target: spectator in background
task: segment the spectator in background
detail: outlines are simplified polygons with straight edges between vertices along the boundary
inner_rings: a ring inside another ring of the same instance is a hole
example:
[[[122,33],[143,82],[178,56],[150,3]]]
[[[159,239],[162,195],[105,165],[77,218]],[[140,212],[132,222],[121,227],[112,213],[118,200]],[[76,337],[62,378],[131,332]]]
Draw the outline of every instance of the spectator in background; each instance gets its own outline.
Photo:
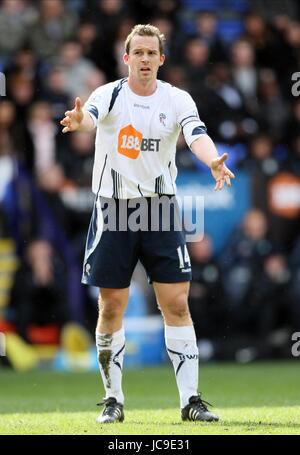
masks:
[[[292,144],[291,152],[290,157],[289,164],[289,168],[293,174],[299,177],[300,179],[300,129],[298,135],[294,137]]]
[[[162,16],[156,15],[158,16],[153,17],[151,23],[158,28],[159,28],[164,35],[166,39],[166,56],[170,57],[175,54],[171,51],[170,52],[171,46],[173,46],[173,42],[171,41],[176,38],[174,35],[174,26],[171,20],[166,16]]]
[[[86,82],[86,92],[82,94],[83,99],[87,99],[90,92],[95,90],[98,87],[103,85],[107,83],[106,75],[105,74],[102,70],[95,69],[89,73]]]
[[[246,108],[243,97],[232,81],[232,76],[229,65],[224,62],[221,62],[214,65],[210,73],[206,79],[207,94],[205,97],[205,89],[202,88],[197,98],[202,105],[200,109],[209,126],[214,133],[214,136],[219,142],[236,143],[240,141],[246,142],[249,136],[257,131],[258,126],[255,120],[251,118]]]
[[[299,331],[300,323],[300,235],[298,234],[297,238],[294,244],[290,257],[291,270],[292,274],[291,283],[291,294],[292,298],[291,305],[292,303],[291,311],[292,327],[295,331]]]
[[[281,36],[286,32],[289,27],[291,21],[291,17],[293,17],[293,15],[288,15],[286,11],[282,11],[284,12],[274,14],[271,19],[271,25],[274,32],[275,33],[277,33],[277,35]]]
[[[79,24],[76,35],[76,39],[81,46],[82,52],[83,57],[90,60],[96,64],[97,59],[95,59],[94,50],[95,43],[99,34],[98,30],[95,24],[90,21],[84,21]]]
[[[57,55],[61,46],[66,40],[70,39],[74,36],[78,22],[78,19],[74,13],[67,9],[65,3],[61,0],[41,0],[39,7],[39,15],[33,26],[31,27],[28,39],[36,55],[41,58],[46,59]]]
[[[58,163],[54,162],[43,170],[41,169],[36,178],[36,185],[43,198],[43,203],[47,210],[50,210],[50,214],[56,224],[64,234],[68,235],[72,227],[68,212],[61,196],[63,190],[68,183],[65,176],[62,166]],[[34,232],[44,232],[44,230],[49,231],[45,224],[48,220],[39,216],[38,210],[38,206],[34,200],[32,209],[34,224],[36,228]],[[49,234],[50,239],[52,234]]]
[[[8,150],[10,154],[11,154],[29,169],[33,169],[33,146],[31,138],[27,128],[20,116],[17,116],[16,104],[9,100],[5,100],[0,103],[0,134],[2,146]]]
[[[94,158],[93,150],[94,144],[94,135],[89,133],[78,133],[71,137],[69,143],[55,149],[57,154],[51,157],[51,154],[45,154],[46,148],[43,152],[42,156],[38,158],[39,164],[36,175],[36,181],[44,201],[62,232],[67,236],[77,259],[81,261],[83,257],[86,233],[94,200],[90,188],[92,169]],[[33,206],[34,218],[37,218],[36,225],[40,224],[38,219],[39,215],[35,206]],[[44,222],[41,218],[41,230]],[[38,131],[38,125],[35,125]],[[48,145],[51,146],[51,140]]]
[[[122,0],[92,0],[85,10],[83,17],[84,21],[92,22],[98,28],[101,23],[100,34],[101,38],[104,44],[104,50],[106,45],[111,49],[111,43],[114,42],[116,36],[120,21],[126,12],[127,8],[125,2]]]
[[[244,162],[241,167],[245,169],[250,173],[251,181],[251,189],[252,203],[253,207],[260,209],[265,213],[269,213],[267,186],[269,181],[279,170],[279,165],[273,154],[273,144],[271,136],[266,134],[260,133],[253,137],[249,145],[249,155]]]
[[[118,26],[118,20],[126,10],[126,6],[124,0],[92,0],[86,8],[86,15],[92,15],[93,19],[104,23],[105,27],[110,27],[113,25]]]
[[[210,52],[209,47],[205,41],[196,37],[191,37],[187,39],[184,48],[185,67],[187,76],[188,84],[192,92],[196,87],[203,82],[207,73],[210,56]]]
[[[12,137],[10,133],[10,129],[14,118],[15,112],[13,104],[7,101],[3,101],[5,102],[0,103],[0,213],[2,212],[1,207],[2,201],[6,194],[7,188],[13,177],[14,171],[14,167],[15,151],[13,142]],[[4,224],[1,226],[2,221],[4,223],[5,218],[4,213],[0,220],[0,238],[1,236],[1,231],[6,232],[6,229],[4,229]]]
[[[269,234],[272,241],[279,245],[285,251],[289,251],[299,228],[299,202],[297,195],[300,190],[300,179],[292,173],[291,163],[280,161],[275,158],[271,136],[262,134],[253,138],[250,144],[250,156],[244,163],[244,167],[250,172],[252,191],[252,202],[253,206],[262,210],[267,216],[270,227]]]
[[[220,270],[218,265],[213,256],[213,246],[212,239],[207,235],[195,242],[195,240],[189,244],[189,252],[193,269],[193,279],[191,283],[189,298],[189,304],[194,324],[197,339],[221,337],[226,325],[225,301],[222,287]]]
[[[41,77],[40,65],[36,56],[32,49],[28,45],[24,45],[15,52],[12,57],[10,63],[5,71],[6,76],[8,80],[14,76],[20,76],[33,81],[37,90],[39,90],[42,82]]]
[[[276,54],[276,58],[271,59],[270,63],[270,67],[274,68],[277,74],[277,77],[282,90],[284,90],[284,94],[288,97],[290,92],[290,77],[293,72],[297,71],[299,67],[300,50],[300,35],[299,16],[297,21],[297,15],[287,15],[287,9],[281,14],[275,15],[272,19],[271,26],[275,39],[275,45],[273,48],[274,54]]]
[[[33,145],[34,156],[33,161],[34,159],[33,171],[38,178],[41,173],[45,173],[56,161],[56,136],[58,132],[58,129],[52,118],[50,106],[44,102],[36,102],[30,107],[28,118],[28,130],[30,134]]]
[[[267,24],[263,16],[254,11],[250,11],[245,17],[245,32],[244,37],[252,46],[254,51],[256,64],[260,67],[274,67],[277,63],[274,61],[274,55],[278,55],[278,46],[279,42],[276,39],[271,29]],[[280,56],[279,58],[275,60],[280,60]]]
[[[150,0],[144,1],[136,0],[132,0],[128,2],[130,10],[131,15],[134,19],[135,23],[141,23],[152,22],[153,17],[160,16],[164,16],[169,18],[177,29],[179,28],[178,19],[178,13],[180,13],[180,7],[184,6],[180,0],[160,0],[158,3],[157,0]]]
[[[300,128],[300,99],[295,99],[295,100],[292,105],[291,114],[287,120],[285,128],[284,141],[286,143],[290,146],[291,146],[294,140],[297,136],[299,134]]]
[[[116,34],[113,44],[113,53],[116,60],[115,65],[115,70],[118,78],[122,78],[127,76],[126,67],[123,63],[122,59],[124,52],[124,47],[123,43],[133,27],[135,22],[130,18],[125,16],[124,18],[120,19],[119,25]]]
[[[221,255],[220,260],[220,265],[223,276],[223,282],[225,297],[228,303],[229,313],[229,320],[233,333],[246,333],[250,329],[249,323],[252,319],[252,309],[249,304],[253,296],[253,293],[262,272],[264,258],[274,250],[274,246],[268,237],[268,228],[267,219],[263,212],[256,209],[252,209],[246,215],[240,228],[234,233]]]
[[[16,52],[24,45],[28,33],[37,16],[35,8],[23,0],[3,0],[0,6],[0,68],[5,68],[7,64],[9,64],[14,52]]]
[[[70,137],[70,148],[62,150],[59,160],[63,170],[66,180],[61,192],[61,198],[68,215],[68,224],[69,226],[68,235],[74,251],[78,260],[83,262],[86,234],[94,201],[94,197],[90,189],[91,183],[92,170],[94,161],[94,143],[95,139],[93,133],[77,132]]]
[[[51,115],[55,123],[67,109],[70,99],[69,94],[66,92],[65,87],[67,83],[66,80],[66,74],[61,66],[54,66],[50,71],[44,83],[43,89],[41,95],[41,99],[48,104],[51,111]]]
[[[284,169],[271,179],[268,184],[269,217],[270,221],[270,237],[279,244],[286,253],[290,251],[299,233],[300,227],[300,178],[292,172],[292,168],[290,169]]]
[[[285,37],[287,44],[291,47],[291,51],[290,60],[291,58],[289,69],[293,72],[298,70],[299,68],[300,50],[300,26],[299,21],[291,21],[291,22],[285,32]]]
[[[291,18],[299,16],[299,3],[294,0],[252,0],[251,3],[252,8],[265,18],[270,19],[274,18],[278,16],[286,15]]]
[[[25,122],[27,110],[32,103],[35,99],[36,95],[34,83],[33,79],[29,76],[24,74],[18,73],[14,73],[8,82],[8,97],[12,100],[15,105],[17,112],[17,117],[20,121]]]
[[[85,10],[83,17],[83,22],[93,24],[96,30],[96,36],[93,40],[90,47],[90,56],[92,60],[99,69],[104,72],[107,80],[112,80],[119,77],[123,74],[123,70],[119,65],[118,57],[120,52],[118,44],[128,27],[128,22],[132,23],[131,15],[129,15],[128,2],[123,2],[123,0],[93,0]],[[91,31],[88,35],[91,36]]]
[[[181,44],[185,38],[180,29],[181,28],[176,28],[174,23],[169,16],[156,14],[151,21],[151,23],[160,29],[166,38],[166,46],[165,53],[170,63],[172,62],[177,63],[177,62],[181,63],[182,54],[182,48]],[[161,76],[161,79],[164,79],[164,72],[162,71],[163,76]]]
[[[66,5],[67,3],[68,10],[69,8],[72,12],[73,11],[78,14],[82,14],[86,5],[86,1],[84,0],[65,0]]]
[[[14,284],[11,295],[11,305],[9,306],[7,318],[10,322],[15,323],[19,334],[27,341],[31,341],[29,332],[30,326],[35,325],[43,326],[51,324],[55,324],[60,328],[68,318],[68,311],[66,307],[66,270],[62,260],[53,249],[49,242],[42,239],[31,240],[26,249],[24,260],[16,274]]]
[[[5,148],[12,150],[14,149],[13,144],[13,139],[12,128],[14,123],[15,117],[15,108],[13,102],[5,100],[0,103],[0,132],[1,144],[2,144],[1,148],[2,152]]]
[[[259,112],[257,116],[263,129],[269,133],[275,141],[279,141],[282,139],[284,132],[284,126],[287,120],[289,112],[287,102],[282,96],[275,72],[270,69],[264,69],[259,71],[259,84],[258,88],[259,104]]]
[[[18,157],[27,168],[27,169],[32,170],[33,166],[33,145],[27,126],[27,118],[30,107],[34,101],[36,96],[34,82],[31,77],[26,76],[22,74],[15,74],[8,80],[8,98],[14,104],[15,114],[11,131],[16,152]]]
[[[96,66],[82,56],[82,50],[81,45],[77,42],[73,40],[64,43],[60,50],[59,58],[56,63],[63,71],[65,75],[64,80],[64,91],[72,98],[78,94],[78,86],[83,93],[87,92],[89,79],[92,73],[96,71]]]
[[[9,237],[9,231],[7,226],[7,222],[5,214],[1,206],[1,194],[0,197],[0,239],[4,239],[3,238]],[[1,162],[1,150],[0,152],[0,164]],[[1,174],[1,170],[0,172]]]
[[[188,83],[187,82],[187,75],[185,70],[181,65],[177,65],[167,64],[164,73],[166,78],[169,82],[172,85],[177,86],[183,90],[187,90]]]
[[[227,60],[227,55],[223,43],[220,39],[218,35],[217,29],[218,25],[218,19],[216,14],[212,11],[200,11],[196,16],[195,23],[197,32],[197,36],[206,42],[209,47],[210,51],[210,62],[214,63]]]
[[[294,22],[295,15],[288,16],[287,11],[285,11],[281,14],[277,14],[273,16],[270,25],[273,33],[276,39],[276,47],[274,51],[276,58],[273,58],[270,67],[276,71],[277,78],[282,91],[286,98],[290,98],[290,79],[292,73],[298,70],[299,66],[299,49],[300,45],[299,34],[299,25],[295,20]]]
[[[291,272],[285,256],[276,252],[274,252],[263,259],[263,267],[261,275],[257,277],[254,289],[252,300],[250,304],[252,311],[252,321],[251,325],[253,329],[254,335],[262,340],[272,342],[274,335],[278,329],[289,328],[284,339],[279,344],[285,343],[289,341],[290,329],[292,322],[290,309],[291,310],[292,305],[290,288],[291,282]]]
[[[236,87],[242,94],[247,107],[250,112],[254,114],[258,111],[258,105],[256,100],[257,92],[258,76],[255,59],[255,55],[253,47],[247,40],[241,39],[233,42],[231,50],[231,57],[233,80]]]
[[[62,150],[59,160],[60,163],[63,167],[66,178],[70,181],[72,181],[74,186],[90,188],[92,171],[94,158],[94,144],[95,138],[93,133],[77,132],[70,137],[70,146],[69,150]]]

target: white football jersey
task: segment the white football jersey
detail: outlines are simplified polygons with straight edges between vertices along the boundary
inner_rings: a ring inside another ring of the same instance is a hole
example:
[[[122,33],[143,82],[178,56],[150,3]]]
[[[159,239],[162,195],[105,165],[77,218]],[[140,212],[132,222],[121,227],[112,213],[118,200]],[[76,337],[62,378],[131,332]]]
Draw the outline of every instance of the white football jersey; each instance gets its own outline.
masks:
[[[177,170],[175,162],[176,144],[181,128],[188,146],[201,135],[206,133],[206,127],[199,117],[195,103],[188,93],[158,79],[156,92],[149,96],[138,96],[128,86],[127,77],[97,88],[85,104],[84,109],[89,112],[97,129],[95,148],[95,155],[92,188],[94,193],[105,197],[123,199],[139,197],[153,197],[161,194],[176,195],[176,182]]]

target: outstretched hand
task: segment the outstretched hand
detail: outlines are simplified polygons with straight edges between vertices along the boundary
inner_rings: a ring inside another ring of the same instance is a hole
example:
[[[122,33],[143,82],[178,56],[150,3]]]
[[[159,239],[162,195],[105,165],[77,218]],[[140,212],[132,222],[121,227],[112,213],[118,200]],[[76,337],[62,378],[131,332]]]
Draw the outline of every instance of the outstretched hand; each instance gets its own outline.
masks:
[[[64,127],[62,131],[64,133],[75,131],[78,129],[81,123],[84,116],[82,109],[81,99],[78,96],[75,101],[75,106],[73,110],[65,112],[65,116],[61,122],[60,122]]]
[[[231,186],[231,179],[235,178],[234,174],[230,171],[224,163],[228,157],[228,153],[224,153],[223,155],[219,157],[212,160],[211,166],[211,170],[212,174],[216,181],[215,190],[221,190],[226,182],[227,186]]]

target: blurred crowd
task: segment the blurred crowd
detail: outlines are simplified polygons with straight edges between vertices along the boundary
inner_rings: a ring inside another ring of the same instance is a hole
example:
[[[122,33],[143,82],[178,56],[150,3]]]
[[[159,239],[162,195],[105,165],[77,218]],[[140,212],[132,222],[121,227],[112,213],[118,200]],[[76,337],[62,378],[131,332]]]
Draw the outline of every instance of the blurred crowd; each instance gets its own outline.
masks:
[[[207,236],[201,241],[189,245],[195,275],[191,286],[190,304],[198,339],[216,340],[216,356],[227,356],[218,351],[227,339],[245,340],[245,346],[255,346],[263,356],[271,356],[278,346],[283,346],[292,331],[300,330],[300,99],[292,94],[292,75],[300,70],[300,6],[298,0],[88,0],[0,0],[0,71],[6,76],[6,96],[0,97],[0,238],[13,238],[20,264],[12,280],[9,303],[0,310],[0,319],[16,326],[21,336],[30,341],[29,326],[51,324],[62,326],[67,320],[78,320],[93,331],[96,315],[95,291],[81,288],[80,281],[85,239],[92,207],[91,176],[93,163],[94,133],[62,134],[59,122],[78,95],[85,101],[94,89],[110,81],[126,76],[127,68],[123,65],[124,41],[134,24],[152,22],[166,35],[166,64],[161,68],[159,77],[191,93],[210,135],[216,143],[228,145],[232,169],[235,173],[246,172],[251,178],[251,208],[220,254],[216,255],[212,239]],[[198,170],[200,179],[203,172],[180,136],[177,160],[179,169]],[[157,311],[151,294],[145,289],[149,302],[149,312]]]

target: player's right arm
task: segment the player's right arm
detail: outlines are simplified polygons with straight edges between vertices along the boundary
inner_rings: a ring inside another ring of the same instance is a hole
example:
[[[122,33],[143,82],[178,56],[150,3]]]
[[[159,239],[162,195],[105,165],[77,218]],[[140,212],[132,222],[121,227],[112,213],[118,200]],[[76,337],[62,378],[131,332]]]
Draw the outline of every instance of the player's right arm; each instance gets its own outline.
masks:
[[[73,110],[65,112],[65,116],[60,122],[64,127],[62,131],[64,133],[75,131],[90,131],[94,129],[95,125],[90,113],[82,109],[81,99],[78,96],[75,101],[75,106]]]

